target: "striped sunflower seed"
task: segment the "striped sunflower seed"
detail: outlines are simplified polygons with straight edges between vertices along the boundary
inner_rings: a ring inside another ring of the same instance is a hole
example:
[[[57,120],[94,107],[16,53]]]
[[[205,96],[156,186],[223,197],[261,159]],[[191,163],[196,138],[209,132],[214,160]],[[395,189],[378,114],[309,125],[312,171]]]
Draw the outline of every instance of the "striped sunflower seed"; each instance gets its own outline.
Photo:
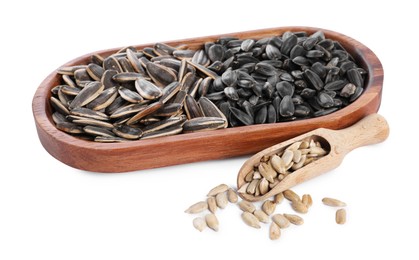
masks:
[[[86,85],[77,95],[70,104],[69,107],[71,109],[84,106],[85,105],[92,101],[97,97],[98,97],[103,90],[104,89],[104,85],[99,82],[91,82]]]

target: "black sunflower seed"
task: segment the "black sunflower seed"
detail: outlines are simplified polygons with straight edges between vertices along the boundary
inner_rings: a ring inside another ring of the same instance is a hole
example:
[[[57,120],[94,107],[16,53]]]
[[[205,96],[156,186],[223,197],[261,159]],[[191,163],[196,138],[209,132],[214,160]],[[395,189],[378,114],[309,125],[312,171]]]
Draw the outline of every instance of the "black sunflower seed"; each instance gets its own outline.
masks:
[[[291,33],[291,35],[284,40],[282,45],[281,48],[281,53],[288,56],[289,55],[292,48],[296,45],[298,40],[297,36]]]
[[[347,77],[349,81],[349,82],[353,83],[356,87],[362,87],[364,85],[364,81],[360,72],[356,69],[351,69],[347,71]]]
[[[235,118],[245,125],[250,125],[254,124],[254,120],[251,116],[244,112],[236,108],[232,107],[230,107],[230,111]]]
[[[256,112],[255,119],[255,124],[262,124],[266,122],[267,118],[268,110],[267,106],[263,106]]]
[[[321,90],[323,88],[324,84],[320,77],[314,72],[312,70],[308,69],[304,72],[305,77],[312,87],[317,90]]]
[[[290,117],[294,115],[295,109],[294,105],[292,101],[291,96],[285,96],[281,101],[279,108],[280,112],[280,115],[283,117]]]
[[[294,89],[294,85],[286,81],[282,81],[276,84],[276,89],[279,95],[283,98],[286,96],[293,96],[295,87]]]

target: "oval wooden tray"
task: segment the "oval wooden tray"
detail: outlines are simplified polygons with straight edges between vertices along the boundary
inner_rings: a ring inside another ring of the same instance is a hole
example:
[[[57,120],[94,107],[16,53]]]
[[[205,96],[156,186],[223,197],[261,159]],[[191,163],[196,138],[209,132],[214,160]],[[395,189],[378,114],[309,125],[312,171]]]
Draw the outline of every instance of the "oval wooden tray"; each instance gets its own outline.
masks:
[[[383,80],[383,69],[379,60],[371,50],[356,40],[336,32],[317,28],[305,27],[281,27],[195,38],[165,42],[171,45],[187,44],[192,48],[198,48],[208,41],[214,41],[223,36],[233,36],[241,38],[252,38],[257,39],[270,36],[276,36],[288,31],[306,31],[310,34],[318,30],[323,30],[327,38],[338,40],[352,55],[362,67],[368,71],[368,85],[362,95],[353,103],[343,109],[323,117],[290,122],[237,127],[207,132],[183,134],[147,140],[141,140],[123,143],[98,143],[82,140],[67,134],[57,129],[52,120],[51,106],[49,105],[50,89],[59,83],[61,77],[54,71],[40,84],[34,96],[32,105],[35,122],[39,138],[43,146],[53,157],[70,166],[84,170],[98,172],[124,172],[208,160],[226,158],[254,153],[280,142],[320,127],[335,129],[340,129],[351,125],[367,115],[377,112],[380,106]],[[67,66],[87,63],[90,58],[91,54],[87,54],[62,65]],[[96,52],[105,57],[121,48],[116,48]],[[153,43],[135,46],[139,49],[155,45]]]

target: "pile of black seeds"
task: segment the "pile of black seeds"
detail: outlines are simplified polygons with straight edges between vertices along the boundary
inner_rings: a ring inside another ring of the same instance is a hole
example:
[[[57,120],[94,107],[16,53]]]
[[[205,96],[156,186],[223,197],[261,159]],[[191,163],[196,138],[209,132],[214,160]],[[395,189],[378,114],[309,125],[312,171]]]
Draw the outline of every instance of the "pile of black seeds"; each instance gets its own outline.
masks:
[[[305,32],[287,32],[280,36],[265,38],[259,40],[230,38],[221,38],[216,43],[205,43],[204,53],[200,55],[201,59],[192,59],[198,63],[210,62],[207,67],[219,75],[207,89],[200,89],[199,94],[204,95],[214,102],[226,116],[229,122],[229,126],[235,126],[281,122],[316,117],[326,115],[341,109],[357,99],[363,92],[365,79],[367,72],[358,66],[353,58],[339,42],[326,38],[322,30],[310,35]]]

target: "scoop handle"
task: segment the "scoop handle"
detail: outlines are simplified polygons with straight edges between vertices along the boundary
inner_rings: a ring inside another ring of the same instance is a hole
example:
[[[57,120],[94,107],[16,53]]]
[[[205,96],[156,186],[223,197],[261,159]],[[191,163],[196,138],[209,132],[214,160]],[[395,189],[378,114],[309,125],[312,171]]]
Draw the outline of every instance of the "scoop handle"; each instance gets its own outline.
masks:
[[[388,137],[389,133],[389,126],[385,118],[378,114],[371,114],[362,119],[353,125],[349,127],[342,130],[338,130],[341,141],[345,144],[340,147],[345,147],[346,152],[352,151],[354,149],[359,147],[382,142]]]

